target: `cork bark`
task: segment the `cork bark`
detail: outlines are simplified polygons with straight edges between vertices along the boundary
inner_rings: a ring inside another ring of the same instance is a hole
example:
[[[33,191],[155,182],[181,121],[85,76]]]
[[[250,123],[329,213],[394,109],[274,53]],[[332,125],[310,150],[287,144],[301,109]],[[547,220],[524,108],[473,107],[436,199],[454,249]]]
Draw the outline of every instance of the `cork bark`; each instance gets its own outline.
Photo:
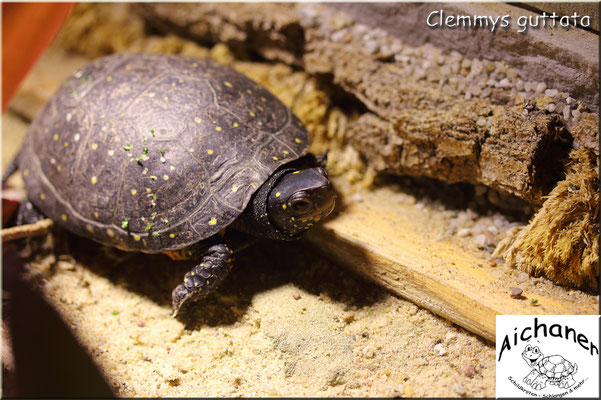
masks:
[[[369,37],[371,28],[356,21],[355,17],[327,5],[287,4],[240,4],[233,8],[230,4],[181,4],[179,8],[157,3],[144,3],[135,8],[153,27],[164,32],[173,32],[203,43],[223,42],[239,54],[253,52],[268,60],[286,63],[320,78],[323,83],[343,92],[341,107],[359,103],[355,119],[348,124],[346,140],[353,145],[376,172],[429,177],[448,182],[465,182],[485,185],[535,204],[542,204],[542,199],[562,177],[573,138],[559,114],[548,112],[546,107],[552,99],[530,100],[507,94],[506,88],[492,87],[486,97],[466,96],[449,89],[446,78],[437,74],[421,74],[419,66],[407,69],[402,58],[423,57],[425,52],[430,52],[432,62],[439,60],[436,49],[409,46],[380,30],[373,40],[364,41],[365,34]],[[447,62],[454,73],[466,75],[471,70],[452,58],[462,56],[452,52],[441,64],[444,69]],[[491,69],[491,62],[483,66]]]

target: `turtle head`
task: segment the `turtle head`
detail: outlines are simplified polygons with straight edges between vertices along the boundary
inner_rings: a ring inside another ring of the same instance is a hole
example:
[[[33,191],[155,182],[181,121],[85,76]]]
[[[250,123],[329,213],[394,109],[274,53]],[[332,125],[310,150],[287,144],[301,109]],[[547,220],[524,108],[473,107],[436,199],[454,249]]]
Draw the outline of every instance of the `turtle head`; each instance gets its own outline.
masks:
[[[290,236],[296,235],[309,228],[318,221],[328,216],[334,208],[336,195],[324,167],[318,166],[316,167],[290,171],[279,180],[270,191],[267,201],[267,207],[271,223],[280,231]]]
[[[538,347],[534,347],[530,345],[527,345],[522,354],[522,356],[527,363],[531,368],[533,368],[537,365],[538,361],[542,359],[543,355]]]

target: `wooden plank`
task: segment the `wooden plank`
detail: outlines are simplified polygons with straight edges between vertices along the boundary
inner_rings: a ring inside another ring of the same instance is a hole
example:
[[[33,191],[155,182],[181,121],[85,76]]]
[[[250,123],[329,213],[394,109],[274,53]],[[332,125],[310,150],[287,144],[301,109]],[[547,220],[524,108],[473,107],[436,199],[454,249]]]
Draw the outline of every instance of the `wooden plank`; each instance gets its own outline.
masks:
[[[574,301],[564,294],[568,292],[546,281],[540,286],[529,288],[522,299],[510,298],[509,289],[516,285],[515,280],[504,269],[491,267],[485,258],[462,249],[458,246],[448,242],[428,238],[423,234],[424,226],[412,221],[412,215],[403,215],[395,202],[389,201],[396,196],[391,188],[382,188],[375,191],[362,194],[363,201],[349,204],[333,219],[307,233],[307,239],[334,261],[349,267],[387,289],[491,341],[495,341],[495,316],[499,314],[597,314],[598,304],[590,295]],[[539,306],[531,306],[530,300],[536,298]],[[558,297],[552,293],[564,293]]]

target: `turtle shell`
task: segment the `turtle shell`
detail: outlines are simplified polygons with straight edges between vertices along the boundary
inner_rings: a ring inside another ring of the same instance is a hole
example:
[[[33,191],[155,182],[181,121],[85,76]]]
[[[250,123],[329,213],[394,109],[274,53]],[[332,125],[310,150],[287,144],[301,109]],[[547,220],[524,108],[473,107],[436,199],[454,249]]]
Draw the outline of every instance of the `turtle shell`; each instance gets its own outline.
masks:
[[[571,374],[574,370],[573,364],[559,355],[554,355],[552,356],[546,357],[541,361],[540,366],[540,372],[545,375],[550,379],[556,379],[558,380],[566,376]]]
[[[253,194],[278,167],[305,154],[309,144],[309,133],[297,117],[267,90],[242,74],[209,60],[174,55],[118,54],[97,60],[79,70],[64,82],[33,121],[19,157],[19,167],[25,181],[28,197],[44,214],[72,232],[121,249],[156,253],[185,247],[215,234],[241,214]]]

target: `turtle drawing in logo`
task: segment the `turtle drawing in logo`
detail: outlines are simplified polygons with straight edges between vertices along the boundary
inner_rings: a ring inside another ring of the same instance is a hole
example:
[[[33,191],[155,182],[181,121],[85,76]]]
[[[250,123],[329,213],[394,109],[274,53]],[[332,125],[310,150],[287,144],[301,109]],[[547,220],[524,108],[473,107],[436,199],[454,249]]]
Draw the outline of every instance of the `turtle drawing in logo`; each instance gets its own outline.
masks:
[[[538,347],[533,347],[528,344],[522,354],[522,356],[529,366],[534,369],[522,380],[534,389],[539,390],[545,388],[547,383],[566,389],[574,385],[575,381],[572,376],[577,372],[578,368],[577,364],[573,364],[560,355],[554,355],[545,357]]]

